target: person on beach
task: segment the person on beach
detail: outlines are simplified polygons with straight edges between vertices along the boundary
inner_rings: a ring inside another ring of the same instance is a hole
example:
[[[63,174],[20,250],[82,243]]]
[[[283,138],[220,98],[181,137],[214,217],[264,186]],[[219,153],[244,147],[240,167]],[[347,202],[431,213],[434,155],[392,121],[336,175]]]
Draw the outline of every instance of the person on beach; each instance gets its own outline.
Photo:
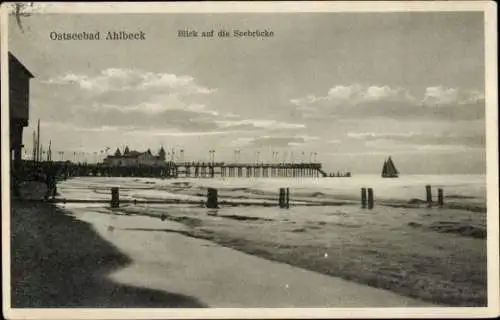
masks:
[[[46,180],[45,177],[43,170],[41,167],[37,167],[35,168],[34,177],[34,181],[43,182]]]
[[[55,198],[57,191],[57,185],[55,168],[51,167],[49,167],[46,174],[46,180],[47,192],[45,198],[47,200],[48,200],[50,196],[53,200]]]

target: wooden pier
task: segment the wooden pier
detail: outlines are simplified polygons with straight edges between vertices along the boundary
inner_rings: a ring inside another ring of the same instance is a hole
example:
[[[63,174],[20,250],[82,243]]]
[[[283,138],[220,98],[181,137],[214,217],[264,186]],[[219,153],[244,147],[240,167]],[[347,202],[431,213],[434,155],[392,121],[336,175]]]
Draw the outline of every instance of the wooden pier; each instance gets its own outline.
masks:
[[[321,163],[222,163],[187,162],[183,163],[176,163],[176,167],[177,177],[211,178],[218,177],[235,177],[239,178],[262,177],[325,177],[326,175],[321,168]]]
[[[78,164],[70,162],[40,162],[34,165],[45,173],[51,171],[57,172],[57,175],[65,178],[72,177],[92,176],[111,177],[146,177],[169,178],[218,178],[222,177],[235,178],[272,178],[281,177],[286,178],[294,177],[298,178],[305,177],[309,178],[314,177],[326,177],[328,176],[322,169],[321,163],[235,163],[213,162],[168,162],[163,166],[108,166],[101,163],[89,164]],[[29,172],[30,167],[33,168],[33,164],[26,161],[25,166]]]

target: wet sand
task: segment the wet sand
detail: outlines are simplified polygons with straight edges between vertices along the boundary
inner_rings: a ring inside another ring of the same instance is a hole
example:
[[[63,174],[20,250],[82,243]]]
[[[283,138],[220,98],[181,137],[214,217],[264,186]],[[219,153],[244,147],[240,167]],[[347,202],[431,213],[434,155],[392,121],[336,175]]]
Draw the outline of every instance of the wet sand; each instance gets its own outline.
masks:
[[[306,208],[297,207],[280,211],[275,208],[255,208],[250,207],[226,208],[211,211],[194,207],[186,208],[156,205],[143,206],[131,206],[117,211],[139,216],[159,218],[162,214],[168,220],[183,223],[188,228],[180,233],[196,238],[205,239],[253,255],[371,286],[389,290],[405,296],[417,298],[432,303],[453,306],[486,306],[486,236],[484,228],[470,224],[471,217],[479,213],[467,211],[444,209],[405,209],[380,206],[370,211],[354,206],[325,207],[322,212],[308,212]]]
[[[12,237],[11,250],[11,304],[13,308],[76,307],[96,307],[115,308],[132,307],[155,308],[176,307],[191,308],[206,307],[206,305],[194,298],[165,290],[157,290],[131,285],[125,285],[109,279],[108,274],[131,264],[131,259],[95,232],[90,224],[77,220],[66,212],[47,204],[20,203],[16,201],[12,202],[11,226]]]

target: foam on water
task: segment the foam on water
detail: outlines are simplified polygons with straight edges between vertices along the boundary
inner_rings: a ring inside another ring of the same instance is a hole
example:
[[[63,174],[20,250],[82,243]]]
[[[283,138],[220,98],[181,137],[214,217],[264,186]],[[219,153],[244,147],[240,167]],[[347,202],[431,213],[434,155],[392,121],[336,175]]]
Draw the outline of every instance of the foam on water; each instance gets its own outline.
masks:
[[[397,179],[384,179],[376,175],[362,175],[349,178],[251,178],[187,179],[123,178],[107,178],[99,177],[77,178],[65,181],[60,184],[59,191],[62,198],[97,199],[105,199],[109,197],[110,188],[115,186],[120,187],[120,196],[125,198],[148,199],[167,199],[204,200],[207,188],[211,187],[219,189],[219,197],[224,200],[238,199],[239,202],[246,199],[255,200],[272,200],[276,198],[280,187],[289,187],[292,199],[313,201],[322,200],[349,200],[358,201],[361,187],[374,188],[375,200],[391,200],[407,202],[413,199],[425,199],[425,186],[430,184],[433,188],[433,195],[437,198],[437,188],[443,188],[445,196],[449,201],[461,203],[471,203],[476,205],[485,206],[486,202],[486,180],[484,175],[419,175],[403,176]]]

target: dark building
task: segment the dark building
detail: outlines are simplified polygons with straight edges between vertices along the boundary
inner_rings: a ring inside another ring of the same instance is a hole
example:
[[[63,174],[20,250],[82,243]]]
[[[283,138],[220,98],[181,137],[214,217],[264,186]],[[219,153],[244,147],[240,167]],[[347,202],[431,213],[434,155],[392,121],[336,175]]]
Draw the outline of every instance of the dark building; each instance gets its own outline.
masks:
[[[122,154],[117,147],[115,154],[107,156],[103,161],[104,165],[115,166],[136,166],[140,165],[159,166],[165,166],[168,164],[165,162],[166,158],[165,150],[162,146],[157,155],[153,155],[150,149],[145,152],[140,152],[133,150],[129,150],[128,145]]]
[[[24,127],[28,126],[29,114],[29,105],[30,79],[34,78],[33,74],[12,54],[9,51],[9,94],[10,126],[10,146],[12,166],[14,172],[21,167],[23,142],[22,140]]]

